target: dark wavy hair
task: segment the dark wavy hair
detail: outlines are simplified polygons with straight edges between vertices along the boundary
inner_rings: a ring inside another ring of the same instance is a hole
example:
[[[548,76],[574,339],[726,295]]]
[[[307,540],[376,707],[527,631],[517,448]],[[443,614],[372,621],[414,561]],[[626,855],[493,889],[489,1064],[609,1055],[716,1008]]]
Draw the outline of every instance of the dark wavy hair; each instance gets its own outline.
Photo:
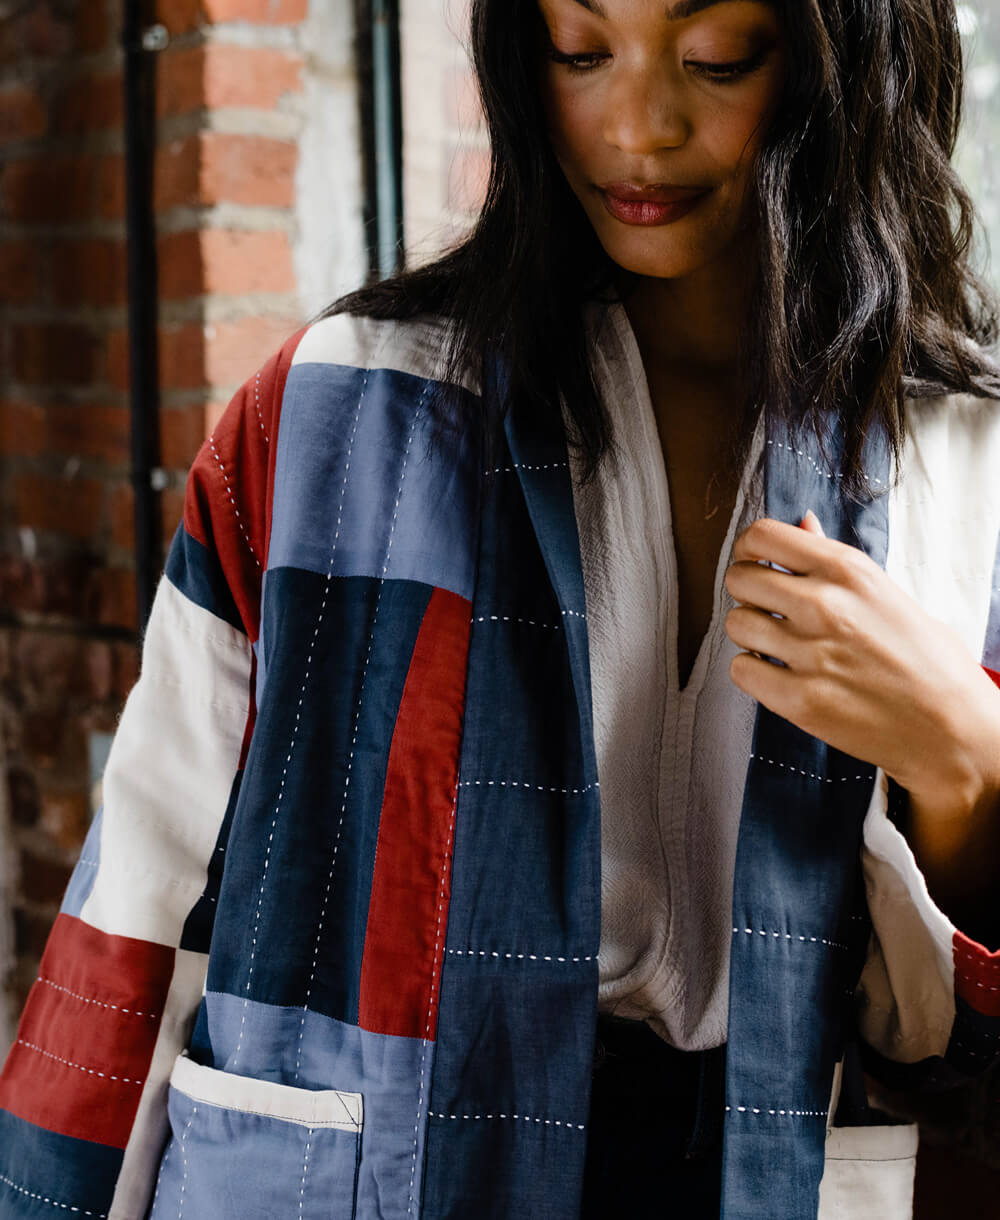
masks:
[[[784,91],[753,167],[757,268],[739,355],[746,402],[725,459],[733,472],[742,469],[760,408],[779,416],[791,437],[810,424],[824,449],[823,420],[838,414],[843,442],[840,487],[851,499],[868,499],[861,454],[867,432],[882,422],[897,469],[905,436],[903,399],[960,392],[1000,399],[1000,369],[990,350],[997,343],[999,299],[968,263],[976,216],[972,199],[951,164],[962,118],[964,66],[954,0],[773,0],[784,27],[787,50]],[[549,148],[538,67],[547,36],[536,0],[472,0],[471,52],[491,143],[491,170],[484,204],[469,235],[436,260],[340,297],[319,316],[345,312],[385,319],[434,314],[449,317],[446,380],[469,368],[484,376],[489,352],[501,352],[511,378],[508,402],[486,406],[486,466],[493,467],[506,410],[558,411],[563,396],[572,421],[568,442],[581,450],[589,478],[613,437],[595,385],[582,318],[586,300],[614,300],[614,268]],[[441,413],[445,426],[467,426],[468,399],[444,394]]]

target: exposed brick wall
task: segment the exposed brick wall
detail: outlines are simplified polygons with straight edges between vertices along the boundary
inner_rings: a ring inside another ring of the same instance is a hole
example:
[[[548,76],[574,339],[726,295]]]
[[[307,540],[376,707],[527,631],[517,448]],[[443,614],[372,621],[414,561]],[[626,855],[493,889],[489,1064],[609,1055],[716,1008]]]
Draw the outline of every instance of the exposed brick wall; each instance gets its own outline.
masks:
[[[132,495],[130,482],[122,101],[121,0],[38,0],[0,23],[0,508],[0,705],[17,870],[15,916],[18,962],[12,1003],[19,1009],[90,820],[89,757],[95,734],[110,734],[137,673]],[[154,186],[160,278],[161,462],[167,473],[160,508],[165,544],[180,518],[185,470],[220,410],[262,357],[302,323],[292,258],[297,140],[301,129],[303,60],[296,33],[308,0],[160,0],[157,15],[171,37],[156,62],[157,145]]]

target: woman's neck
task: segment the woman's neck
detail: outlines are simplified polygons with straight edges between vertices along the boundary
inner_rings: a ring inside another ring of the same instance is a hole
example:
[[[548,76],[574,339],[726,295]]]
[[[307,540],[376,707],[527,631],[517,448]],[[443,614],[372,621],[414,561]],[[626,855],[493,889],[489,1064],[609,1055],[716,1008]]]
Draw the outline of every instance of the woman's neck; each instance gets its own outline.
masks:
[[[738,376],[739,342],[749,307],[749,285],[748,258],[739,263],[732,260],[726,267],[716,262],[680,279],[634,277],[622,288],[622,299],[647,371],[674,369],[683,375],[727,382]]]

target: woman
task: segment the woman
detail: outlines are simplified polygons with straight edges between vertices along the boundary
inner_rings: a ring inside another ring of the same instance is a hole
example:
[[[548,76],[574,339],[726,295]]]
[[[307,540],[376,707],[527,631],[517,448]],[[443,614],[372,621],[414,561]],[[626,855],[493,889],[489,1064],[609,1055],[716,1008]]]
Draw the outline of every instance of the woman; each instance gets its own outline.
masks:
[[[862,1066],[890,1085],[935,1088],[979,1074],[997,1058],[1000,974],[992,893],[1000,812],[1000,607],[995,591],[1000,514],[995,304],[966,264],[972,205],[949,164],[961,107],[961,54],[952,5],[934,0],[869,5],[623,0],[475,0],[472,39],[495,156],[488,198],[472,237],[434,265],[349,296],[289,341],[242,387],[198,459],[105,781],[105,803],[73,878],[0,1085],[0,1215],[68,1210],[112,1216],[546,1217],[612,1216],[891,1217],[909,1215],[916,1130],[870,1108]]]

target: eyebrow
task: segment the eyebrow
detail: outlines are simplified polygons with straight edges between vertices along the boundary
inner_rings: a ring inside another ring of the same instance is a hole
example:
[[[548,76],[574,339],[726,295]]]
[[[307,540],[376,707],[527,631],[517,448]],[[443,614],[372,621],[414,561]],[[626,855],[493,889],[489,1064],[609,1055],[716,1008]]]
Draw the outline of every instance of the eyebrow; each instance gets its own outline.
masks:
[[[731,2],[731,0],[677,0],[674,4],[668,7],[666,15],[671,20],[679,20],[687,18],[721,3]],[[602,18],[606,18],[606,13],[598,0],[576,0],[577,3],[589,11]]]

